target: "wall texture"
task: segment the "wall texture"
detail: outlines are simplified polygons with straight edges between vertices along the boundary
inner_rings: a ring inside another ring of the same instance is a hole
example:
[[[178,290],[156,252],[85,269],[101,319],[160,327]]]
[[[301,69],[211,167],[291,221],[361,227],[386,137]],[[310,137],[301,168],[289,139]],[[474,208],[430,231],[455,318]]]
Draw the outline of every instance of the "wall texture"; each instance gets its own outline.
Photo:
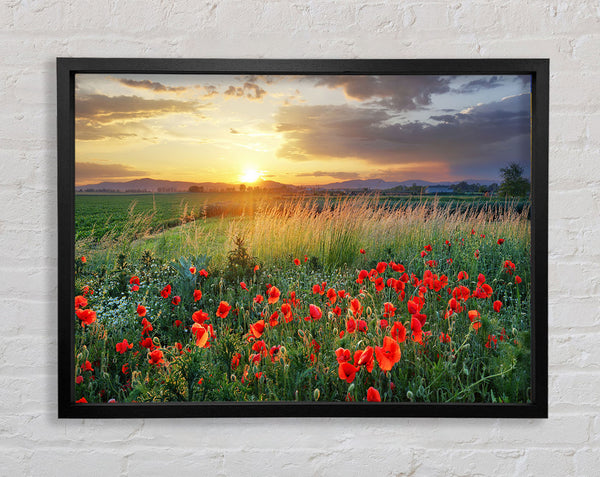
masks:
[[[0,3],[0,198],[0,428],[0,474],[8,476],[151,475],[367,475],[597,475],[600,464],[600,353],[597,343],[600,339],[600,183],[600,5],[598,1],[517,0],[493,1],[280,0],[96,1],[5,0]],[[58,421],[56,417],[56,293],[57,289],[55,63],[56,56],[328,58],[440,58],[549,57],[551,61],[549,315],[550,416],[549,420],[327,419]]]

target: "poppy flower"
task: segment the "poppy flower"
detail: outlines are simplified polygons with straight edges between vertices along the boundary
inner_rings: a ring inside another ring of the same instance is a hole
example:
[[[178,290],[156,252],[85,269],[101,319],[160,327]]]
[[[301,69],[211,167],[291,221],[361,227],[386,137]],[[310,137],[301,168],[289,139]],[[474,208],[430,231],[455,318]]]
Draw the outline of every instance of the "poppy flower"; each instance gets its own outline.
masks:
[[[355,365],[360,366],[365,366],[368,372],[371,373],[373,369],[374,363],[374,356],[373,358],[374,352],[373,347],[368,346],[363,350],[358,350],[355,354]]]
[[[291,306],[287,303],[284,303],[281,307],[281,311],[287,323],[288,322],[292,320]]]
[[[254,302],[259,304],[263,302],[264,301],[264,297],[262,295],[258,294],[257,294],[255,298],[253,300]]]
[[[432,245],[429,244],[425,246],[424,249],[424,250],[429,252],[432,251]]]
[[[97,315],[96,317],[96,312],[90,309],[88,309],[82,310],[80,309],[75,311],[77,316],[81,321],[81,326],[90,325],[96,321]]]
[[[339,378],[346,381],[349,384],[353,382],[355,378],[356,372],[358,372],[360,368],[353,365],[348,362],[344,362],[339,364],[338,373]]]
[[[82,397],[82,398],[74,402],[79,403],[88,403],[88,402],[85,397]]]
[[[221,301],[218,308],[216,312],[216,316],[222,318],[226,318],[228,314],[232,307],[226,302],[225,301]]]
[[[442,332],[441,332],[439,337],[439,341],[442,343],[450,343],[451,341],[451,336]]]
[[[148,362],[151,364],[156,365],[164,364],[165,363],[164,359],[164,355],[162,351],[157,349],[158,350],[151,351],[150,353]]]
[[[209,317],[208,313],[203,312],[203,310],[201,309],[193,313],[192,318],[195,323],[202,324],[207,320],[209,319]]]
[[[153,327],[151,323],[145,318],[143,318],[141,323],[143,327],[142,334],[142,336],[148,333],[153,330]]]
[[[241,353],[238,352],[233,354],[231,362],[231,366],[232,370],[234,370],[239,366],[241,357]]]
[[[139,285],[134,285],[131,287],[131,291],[134,292],[138,291],[139,289]]]
[[[499,238],[497,242],[499,244],[497,245],[501,245],[503,244],[505,240],[501,238]]]
[[[250,333],[257,339],[261,337],[264,332],[265,326],[265,321],[261,319],[255,323],[250,325]]]
[[[278,362],[281,356],[280,353],[281,345],[275,345],[277,346],[272,346],[269,351],[269,357],[270,355],[271,362]]]
[[[495,312],[499,312],[502,306],[502,302],[498,300],[497,300],[493,302],[493,308]]]
[[[379,391],[373,387],[369,387],[367,391],[367,401],[370,402],[381,402],[381,397]]]
[[[361,333],[362,332],[366,333],[368,330],[367,322],[365,320],[361,319],[360,318],[357,322],[358,329]]]
[[[174,327],[182,327],[183,324],[181,320],[176,319],[173,324]]]
[[[469,277],[467,273],[468,272],[462,271],[461,270],[458,274],[457,279],[459,280],[468,279]]]
[[[80,295],[79,295],[77,296],[76,296],[74,301],[75,303],[75,310],[77,310],[84,307],[88,305],[87,299],[84,297]]]
[[[383,274],[385,271],[387,267],[387,263],[385,262],[379,262],[376,267],[376,269],[379,274]]]
[[[255,265],[253,269],[253,272],[255,272],[259,270],[259,265]]]
[[[208,277],[208,273],[205,269],[201,269],[203,270],[200,270],[199,275],[204,277]]]
[[[313,320],[317,320],[321,318],[322,316],[322,312],[321,308],[315,305],[311,304],[309,306],[309,313],[311,317]]]
[[[249,290],[245,282],[240,282],[240,287],[244,290],[249,291]]]
[[[384,305],[384,310],[383,317],[388,318],[395,316],[395,312],[397,308],[393,306],[393,304],[389,302],[385,302]]]
[[[359,251],[360,254],[365,254],[366,253],[364,249],[361,248]]]
[[[375,352],[378,364],[383,371],[390,371],[394,365],[401,359],[401,354],[400,347],[397,341],[391,337],[385,335],[382,347],[376,346],[375,348]]]
[[[351,317],[347,319],[346,324],[346,331],[349,333],[353,333],[356,331],[356,327],[357,325],[356,320],[355,320]]]
[[[335,352],[337,361],[341,364],[350,360],[351,356],[350,350],[346,349],[340,347],[340,348],[336,349]]]
[[[273,286],[271,287],[270,287],[267,293],[268,297],[268,302],[269,304],[273,304],[277,302],[279,300],[280,296],[280,292],[278,288],[274,286]]]
[[[516,284],[520,284],[522,281],[521,277],[517,275],[515,277],[515,282]]]
[[[171,302],[172,304],[176,306],[180,304],[181,300],[181,297],[179,296],[174,296]]]
[[[122,367],[121,370],[123,374],[128,374],[129,370],[129,363],[125,363]]]
[[[197,270],[196,267],[193,266],[189,268],[190,273],[193,275],[195,274]]]
[[[481,273],[479,273],[478,278],[478,284],[483,284],[486,280],[485,276]]]
[[[404,325],[400,322],[394,322],[394,323],[391,329],[391,336],[399,343],[401,343],[405,341],[406,337],[406,329]]]
[[[155,346],[151,338],[149,337],[146,338],[139,342],[140,346],[144,348],[150,349],[150,350],[154,348]]]
[[[138,276],[132,276],[129,281],[129,284],[132,285],[140,285],[140,280]]]
[[[94,370],[89,360],[86,360],[82,365],[81,367],[83,372],[88,371],[93,372]]]
[[[168,285],[167,285],[162,289],[160,293],[163,298],[167,298],[170,296],[172,289],[170,284]]]
[[[425,258],[423,257],[427,256],[427,252],[423,251],[421,251],[420,254],[421,258]]]
[[[489,333],[487,341],[485,345],[486,348],[492,348],[492,342],[493,344],[493,348],[496,348],[497,346],[497,341],[498,341],[495,335],[490,335]]]
[[[382,277],[378,277],[375,281],[375,287],[378,292],[382,291],[385,287],[385,283],[383,278]]]
[[[205,348],[209,337],[209,333],[207,329],[203,325],[195,322],[192,326],[191,331],[195,338],[195,345],[201,348]]]
[[[327,296],[331,303],[333,304],[335,303],[337,299],[337,295],[336,291],[332,288],[329,288],[327,292]]]
[[[474,255],[476,259],[478,259],[480,255],[480,251],[477,249],[476,251],[475,249]]]
[[[473,328],[477,331],[481,326],[481,321],[479,320],[481,316],[478,310],[470,310],[468,313],[469,320],[471,321]]]
[[[275,311],[269,318],[269,326],[274,327],[278,325],[279,323],[279,315],[278,311]]]
[[[293,261],[296,266],[299,266],[301,262],[300,261],[298,258],[295,258]]]
[[[127,351],[133,348],[133,343],[128,343],[127,339],[124,339],[123,341],[116,344],[116,351],[121,354],[123,354]]]
[[[200,290],[194,290],[193,295],[194,303],[202,298],[202,291]]]
[[[401,264],[396,264],[392,262],[393,263],[391,266],[394,271],[400,273],[404,273],[405,271],[405,269],[403,265]]]
[[[147,313],[146,307],[140,304],[137,308],[137,314],[141,317],[145,317]]]
[[[80,260],[81,260],[82,263],[86,263],[87,261],[86,257],[85,256],[81,256]]]
[[[360,316],[362,314],[363,308],[360,302],[357,298],[355,298],[350,301],[350,308],[353,314],[353,315],[358,316],[356,315]]]

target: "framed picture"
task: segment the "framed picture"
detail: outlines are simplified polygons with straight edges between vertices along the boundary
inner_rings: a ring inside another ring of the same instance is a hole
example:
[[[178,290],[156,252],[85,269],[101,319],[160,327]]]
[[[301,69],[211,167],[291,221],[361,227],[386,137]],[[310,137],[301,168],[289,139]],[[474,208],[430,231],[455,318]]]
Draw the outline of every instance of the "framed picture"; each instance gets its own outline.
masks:
[[[547,417],[547,325],[548,59],[380,60],[282,60],[61,58],[57,59],[59,255],[58,340],[59,418],[328,416],[333,417]]]

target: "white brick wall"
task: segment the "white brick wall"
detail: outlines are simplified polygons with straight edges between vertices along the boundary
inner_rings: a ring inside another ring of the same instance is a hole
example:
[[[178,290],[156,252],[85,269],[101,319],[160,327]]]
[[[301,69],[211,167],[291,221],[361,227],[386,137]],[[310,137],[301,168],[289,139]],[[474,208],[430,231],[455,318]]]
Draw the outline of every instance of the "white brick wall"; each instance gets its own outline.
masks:
[[[0,221],[0,474],[4,476],[155,475],[408,475],[598,475],[600,464],[600,268],[600,3],[590,0],[428,1],[354,0],[108,1],[4,0],[0,8]],[[56,216],[55,59],[61,56],[328,58],[547,57],[551,58],[549,324],[550,419],[538,421],[509,420],[349,419],[60,421],[56,420]]]

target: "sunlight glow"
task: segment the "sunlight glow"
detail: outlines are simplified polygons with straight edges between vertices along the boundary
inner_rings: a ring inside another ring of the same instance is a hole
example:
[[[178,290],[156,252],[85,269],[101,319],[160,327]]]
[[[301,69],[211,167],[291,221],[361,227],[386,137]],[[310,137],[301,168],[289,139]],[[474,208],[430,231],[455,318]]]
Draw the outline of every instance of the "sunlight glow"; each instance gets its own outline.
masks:
[[[241,183],[252,183],[259,179],[261,176],[260,172],[254,169],[246,169],[242,175],[240,175],[239,179]]]

